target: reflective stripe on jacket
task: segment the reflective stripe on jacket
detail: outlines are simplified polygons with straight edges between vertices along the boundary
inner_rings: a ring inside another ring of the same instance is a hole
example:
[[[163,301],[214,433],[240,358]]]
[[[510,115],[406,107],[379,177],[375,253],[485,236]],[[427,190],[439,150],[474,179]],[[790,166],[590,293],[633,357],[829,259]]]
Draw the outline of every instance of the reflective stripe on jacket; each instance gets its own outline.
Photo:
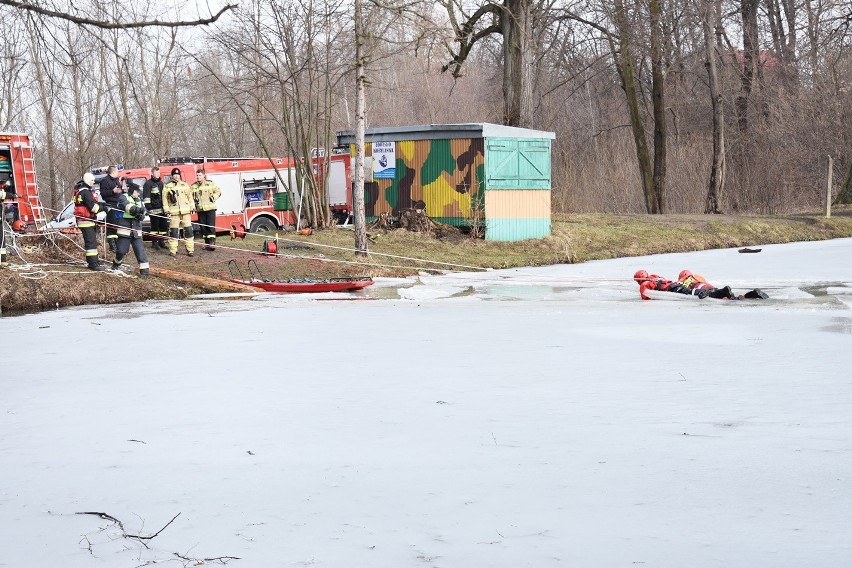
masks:
[[[122,212],[121,216],[117,221],[117,232],[119,236],[131,236],[131,230],[137,231],[139,237],[141,235],[141,219],[137,218],[137,214],[141,211],[144,215],[145,210],[142,199],[138,197],[135,198],[128,194],[122,194],[119,199],[118,206]],[[137,213],[130,213],[132,209]]]
[[[209,180],[202,182],[195,182],[191,187],[195,201],[198,206],[198,210],[203,211],[211,211],[217,209],[217,201],[221,195],[221,191],[217,184]]]
[[[143,184],[143,202],[150,214],[161,214],[163,211],[163,197],[162,193],[163,187],[163,183],[161,179],[150,178]]]
[[[164,197],[163,202],[163,207],[166,212],[173,215],[181,215],[191,213],[195,211],[195,205],[191,190],[189,185],[182,181],[173,181],[166,185],[163,190]]]
[[[93,192],[91,188],[87,186],[83,186],[75,191],[74,198],[74,208],[73,212],[76,218],[76,222],[77,226],[82,228],[94,226],[93,220],[97,213],[102,210],[98,201],[97,194]]]

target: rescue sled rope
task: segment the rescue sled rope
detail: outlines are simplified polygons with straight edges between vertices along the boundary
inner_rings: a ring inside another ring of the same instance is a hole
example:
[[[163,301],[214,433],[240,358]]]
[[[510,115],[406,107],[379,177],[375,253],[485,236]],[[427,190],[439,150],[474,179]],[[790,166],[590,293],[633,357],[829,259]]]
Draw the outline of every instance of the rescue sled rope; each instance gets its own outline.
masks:
[[[326,263],[334,263],[375,268],[380,268],[402,270],[419,270],[423,267],[406,266],[374,263],[376,262],[351,261],[314,256],[307,256],[278,253],[262,253],[267,256],[286,259],[303,260],[311,260]],[[246,255],[251,254],[261,254],[256,251],[224,245],[216,244],[217,249],[227,250]],[[157,237],[167,240],[176,240],[181,241],[182,239],[159,235],[154,235],[147,231],[140,231],[141,234],[151,237]],[[58,234],[73,241],[69,236],[58,231],[46,231],[42,234]],[[81,251],[85,249],[75,242],[74,243]],[[110,223],[102,223],[107,226],[117,226]],[[293,242],[302,243],[305,241],[297,241],[293,240]],[[183,265],[178,265],[172,264],[172,266],[185,266]],[[218,262],[207,263],[210,264],[217,264]],[[103,260],[107,261],[110,259],[102,258]],[[27,262],[22,256],[22,261]],[[200,264],[196,262],[192,265]],[[76,260],[75,263],[81,263]],[[314,246],[315,242],[310,245]]]
[[[16,273],[19,277],[32,280],[40,280],[48,277],[49,274],[78,275],[93,275],[97,273],[88,270],[74,271],[48,270],[50,271],[41,270],[30,272],[20,272]],[[112,271],[105,271],[104,273],[116,276],[122,276]],[[125,274],[126,277],[131,276]]]
[[[56,274],[69,275],[73,274],[78,275],[93,275],[97,273],[87,270],[45,270],[40,267],[61,266],[68,266],[61,264],[28,263],[20,265],[10,265],[9,269],[13,271],[19,277],[32,280],[40,280],[46,278],[51,274]],[[104,273],[119,277],[135,277],[119,271],[104,271]]]
[[[44,270],[48,267],[83,266],[84,262],[80,261],[56,245],[55,237],[59,236],[68,240],[81,251],[86,250],[69,236],[59,231],[44,231],[40,233],[28,234],[16,234],[11,231],[12,241],[8,248],[14,251],[23,264],[10,264],[9,269],[19,277],[32,280],[40,280],[46,278],[51,274],[57,274],[68,275],[72,274],[81,275],[92,275],[97,273],[87,270]],[[20,245],[16,240],[29,237],[42,237],[51,242],[67,259],[64,263],[34,263],[26,259],[23,254],[40,250],[42,246],[28,247]],[[118,277],[135,277],[129,274],[119,271],[105,271],[103,273]]]
[[[55,231],[43,230],[42,232],[29,234],[17,234],[11,231],[6,234],[11,234],[12,242],[9,248],[15,251],[16,254],[26,266],[64,266],[65,264],[60,265],[54,264],[38,264],[34,265],[25,258],[22,253],[27,252],[25,247],[18,244],[16,240],[34,237],[46,238],[59,252],[67,258],[66,264],[84,265],[85,263],[79,260],[57,245],[56,240],[57,236],[69,241],[76,248],[81,251],[86,251],[77,241],[61,231]],[[41,250],[40,246],[28,247],[35,250]],[[86,274],[89,272],[81,272],[81,274]],[[63,271],[55,271],[60,272],[66,273]]]
[[[309,246],[318,247],[357,253],[365,252],[368,257],[379,256],[428,264],[432,264],[457,268],[481,271],[488,271],[488,268],[434,260],[422,259],[414,257],[369,251],[360,251],[359,249],[311,242]],[[287,255],[280,253],[264,253],[270,256],[285,258],[319,260],[323,262],[337,263],[358,266],[404,270],[420,270],[424,267],[391,265],[381,264],[374,262],[353,261],[296,255]],[[255,252],[240,248],[217,244],[217,248],[245,253]],[[232,229],[213,225],[193,223],[198,226],[211,227],[226,234]],[[174,237],[153,234],[147,231],[139,231],[144,235],[161,238],[172,241]],[[305,241],[276,237],[280,241],[304,245]],[[247,235],[263,238],[269,238],[261,233],[243,231]],[[120,227],[115,224],[106,222],[99,223],[108,227]],[[148,213],[150,217],[166,218],[165,216]],[[59,210],[43,207],[47,211],[59,212]]]
[[[359,249],[311,242],[311,246],[357,253],[362,252],[374,256],[381,256],[385,257],[446,266],[484,271],[488,270],[487,268],[448,262],[424,259],[413,257],[368,251],[364,251]],[[193,223],[201,227],[205,227],[212,228],[216,231],[227,233],[232,229],[218,226],[199,223]],[[280,241],[298,244],[304,244],[305,241],[280,237],[275,237]],[[247,235],[251,235],[262,238],[267,238],[264,234],[248,231],[242,231]],[[342,262],[350,262],[356,264],[368,264],[355,261],[339,261]],[[164,216],[149,213],[149,216],[164,218]],[[394,268],[411,268],[409,267],[391,266]],[[304,258],[297,255],[292,255],[296,258]],[[370,263],[368,265],[381,266]],[[245,250],[243,249],[234,249],[237,250]]]

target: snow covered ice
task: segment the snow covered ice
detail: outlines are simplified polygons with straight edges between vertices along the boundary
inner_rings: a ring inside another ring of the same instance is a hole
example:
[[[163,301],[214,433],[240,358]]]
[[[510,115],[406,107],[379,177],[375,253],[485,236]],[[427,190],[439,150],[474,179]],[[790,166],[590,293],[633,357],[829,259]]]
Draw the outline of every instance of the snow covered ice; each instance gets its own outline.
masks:
[[[354,295],[262,296],[250,301],[189,301],[78,308],[0,320],[4,348],[0,389],[0,566],[129,567],[157,564],[246,566],[413,567],[530,566],[623,567],[849,567],[852,563],[852,299],[852,238],[835,241],[764,246],[760,254],[740,255],[733,249],[544,267],[383,280],[359,297],[376,301],[322,301]],[[672,277],[685,267],[741,291],[759,286],[770,294],[770,301],[640,301],[632,273],[639,268]],[[123,522],[126,533],[151,536],[180,514],[144,547],[107,520],[78,512],[103,512]]]

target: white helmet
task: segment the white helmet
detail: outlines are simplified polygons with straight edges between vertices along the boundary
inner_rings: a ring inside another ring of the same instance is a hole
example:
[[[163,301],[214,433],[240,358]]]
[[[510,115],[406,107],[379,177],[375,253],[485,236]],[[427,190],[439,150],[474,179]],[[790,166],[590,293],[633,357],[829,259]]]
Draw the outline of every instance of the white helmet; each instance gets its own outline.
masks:
[[[95,184],[95,176],[91,172],[87,172],[83,174],[83,182],[87,185],[91,187]]]

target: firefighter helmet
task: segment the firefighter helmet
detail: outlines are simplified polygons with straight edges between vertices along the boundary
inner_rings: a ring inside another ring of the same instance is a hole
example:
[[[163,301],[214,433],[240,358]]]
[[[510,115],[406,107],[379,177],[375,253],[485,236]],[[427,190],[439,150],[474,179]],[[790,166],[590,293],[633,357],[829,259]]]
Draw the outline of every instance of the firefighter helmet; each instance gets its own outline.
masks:
[[[648,273],[645,269],[641,269],[637,271],[636,271],[634,275],[634,280],[638,283],[640,283],[648,279]]]
[[[17,220],[12,223],[12,229],[17,232],[25,232],[26,228],[26,227],[25,223],[21,220]]]
[[[93,186],[96,180],[94,174],[90,172],[87,172],[83,174],[83,182],[90,187]]]
[[[679,282],[683,282],[687,279],[694,275],[688,270],[685,269],[680,272],[678,276],[678,280]]]
[[[171,170],[171,176],[180,175],[181,175],[181,172],[179,168],[176,167]]]

